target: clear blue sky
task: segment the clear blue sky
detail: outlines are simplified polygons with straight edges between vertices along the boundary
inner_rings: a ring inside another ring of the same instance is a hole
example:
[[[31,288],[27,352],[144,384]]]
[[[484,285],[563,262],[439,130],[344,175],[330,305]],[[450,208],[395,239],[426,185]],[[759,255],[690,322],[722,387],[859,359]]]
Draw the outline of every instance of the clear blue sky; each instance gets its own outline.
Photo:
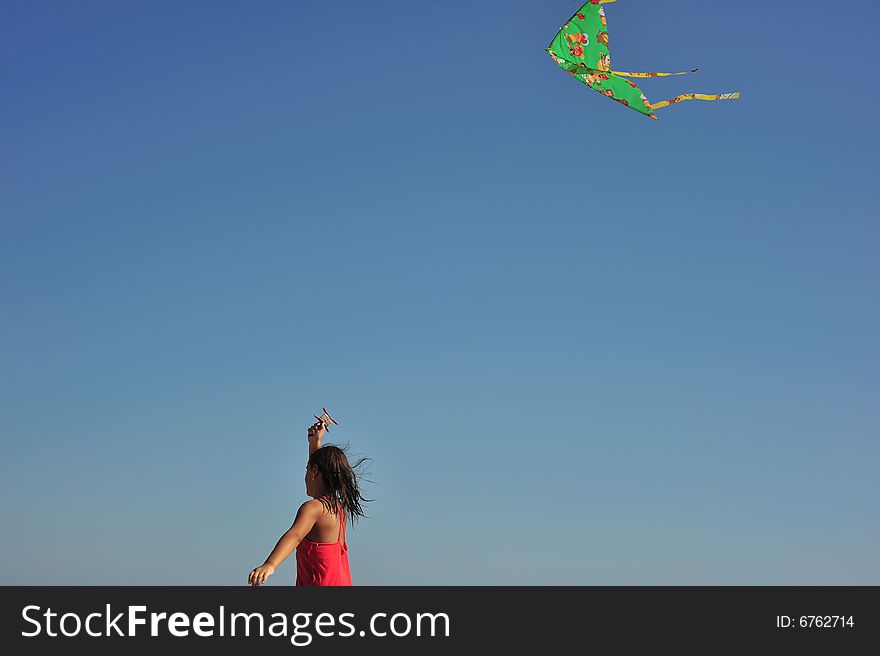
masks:
[[[682,92],[743,92],[735,103],[693,102],[659,111],[657,123],[600,97],[559,70],[542,49],[579,3],[566,0],[313,2],[6,2],[0,4],[0,276],[1,584],[244,584],[247,572],[263,560],[302,502],[306,427],[325,404],[343,424],[333,435],[372,459],[371,516],[349,535],[355,584],[880,584],[878,337],[877,84],[877,2],[621,2],[607,6],[614,68],[626,70],[702,70],[697,75],[646,81],[642,88],[655,102]],[[292,585],[296,571],[288,560],[270,583]]]

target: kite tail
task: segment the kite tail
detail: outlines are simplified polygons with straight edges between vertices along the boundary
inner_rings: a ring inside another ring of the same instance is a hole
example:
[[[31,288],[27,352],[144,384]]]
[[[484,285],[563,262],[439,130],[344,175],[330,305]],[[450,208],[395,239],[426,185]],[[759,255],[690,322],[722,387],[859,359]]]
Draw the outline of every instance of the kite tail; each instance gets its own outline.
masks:
[[[620,76],[636,78],[649,78],[658,77],[675,76],[698,72],[700,68],[696,68],[689,71],[671,73],[661,72],[633,72],[611,71],[611,73]]]
[[[709,101],[740,99],[740,92],[733,93],[717,94],[703,94],[693,93],[683,94],[671,99],[658,102],[650,105],[651,110],[662,108],[682,101],[695,99]]]

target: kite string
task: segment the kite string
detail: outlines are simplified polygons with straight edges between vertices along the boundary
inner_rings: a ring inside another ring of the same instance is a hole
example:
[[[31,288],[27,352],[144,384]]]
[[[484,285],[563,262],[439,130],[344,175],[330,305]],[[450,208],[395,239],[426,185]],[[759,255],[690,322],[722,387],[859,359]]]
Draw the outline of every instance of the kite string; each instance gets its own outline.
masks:
[[[482,188],[478,193],[475,199],[462,217],[454,227],[453,231],[450,233],[453,238],[457,236],[463,226],[471,216],[479,203],[480,199],[492,185],[501,172],[509,163],[522,140],[522,134],[517,139],[507,156],[496,169]]]

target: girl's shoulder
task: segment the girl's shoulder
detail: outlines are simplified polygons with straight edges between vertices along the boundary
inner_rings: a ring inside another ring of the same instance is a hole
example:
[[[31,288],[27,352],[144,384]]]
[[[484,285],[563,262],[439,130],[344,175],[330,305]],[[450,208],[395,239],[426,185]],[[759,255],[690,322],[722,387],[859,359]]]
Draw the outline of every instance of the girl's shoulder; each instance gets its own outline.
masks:
[[[302,503],[297,512],[297,516],[307,516],[316,519],[322,516],[324,512],[324,506],[318,499],[311,499]]]
[[[310,499],[302,504],[300,508],[300,512],[304,512],[309,514],[313,514],[317,516],[336,516],[336,514],[331,511],[326,502],[319,499]]]
[[[344,513],[340,507],[340,513],[333,513],[321,499],[313,499],[304,503],[301,508],[300,513],[307,517],[311,527],[306,537],[311,541],[320,544],[329,544],[338,542],[345,522]]]

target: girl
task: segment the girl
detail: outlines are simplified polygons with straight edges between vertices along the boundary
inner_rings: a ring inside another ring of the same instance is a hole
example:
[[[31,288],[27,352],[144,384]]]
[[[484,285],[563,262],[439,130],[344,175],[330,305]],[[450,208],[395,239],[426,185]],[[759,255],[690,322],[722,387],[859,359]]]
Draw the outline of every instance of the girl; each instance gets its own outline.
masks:
[[[251,571],[247,582],[253,586],[260,586],[295,549],[297,566],[296,586],[352,586],[345,535],[346,520],[365,516],[362,503],[367,501],[360,492],[356,475],[343,450],[331,445],[320,447],[327,426],[320,420],[308,429],[309,457],[305,475],[306,494],[313,498],[300,506],[293,524],[279,540],[264,564]],[[359,467],[364,458],[354,465]]]

